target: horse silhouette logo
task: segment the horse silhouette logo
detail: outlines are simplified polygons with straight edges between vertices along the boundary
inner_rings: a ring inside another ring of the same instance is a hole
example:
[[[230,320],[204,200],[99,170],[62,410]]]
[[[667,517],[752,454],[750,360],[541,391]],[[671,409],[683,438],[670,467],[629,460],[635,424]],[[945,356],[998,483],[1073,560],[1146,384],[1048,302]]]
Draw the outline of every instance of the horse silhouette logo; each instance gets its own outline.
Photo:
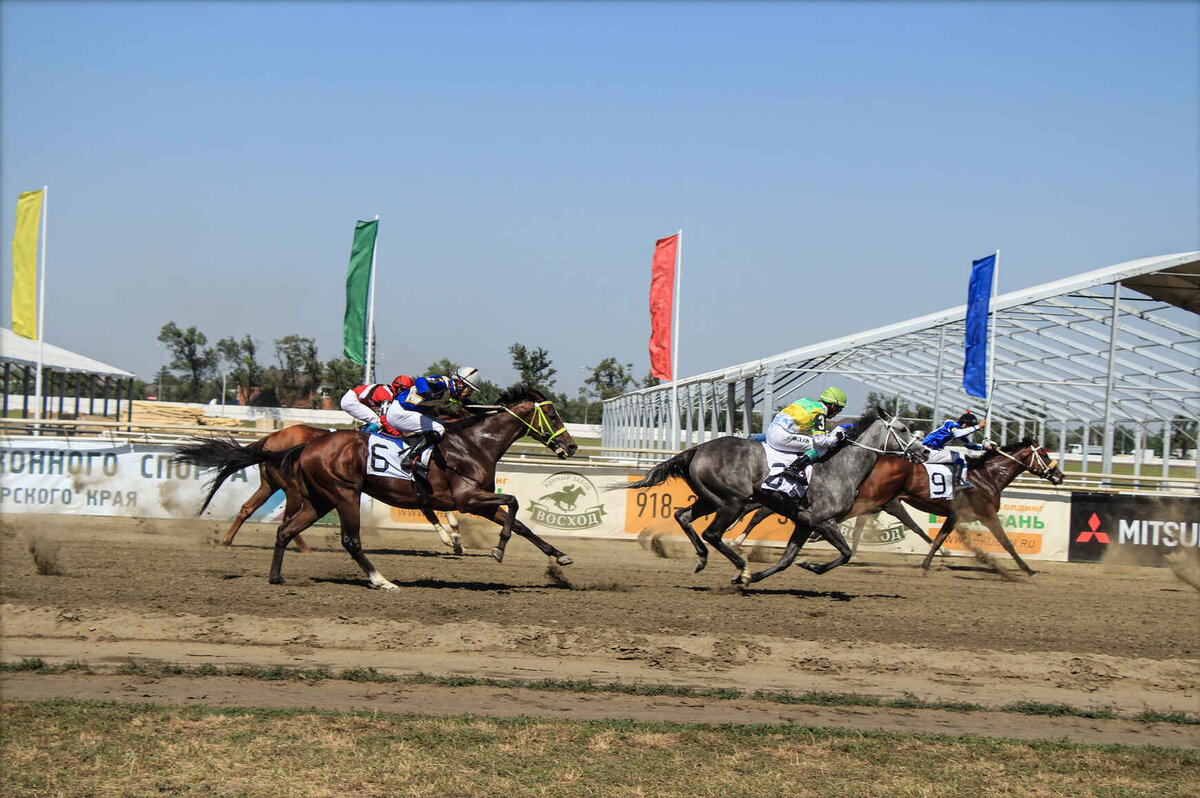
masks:
[[[569,485],[562,489],[542,496],[538,501],[552,501],[560,510],[567,511],[573,510],[577,503],[578,498],[585,493],[585,489],[577,485]]]
[[[606,511],[594,485],[587,477],[572,471],[560,471],[546,478],[542,485],[544,492],[537,500],[530,502],[530,517],[536,523],[557,529],[574,530],[598,526],[602,523]]]

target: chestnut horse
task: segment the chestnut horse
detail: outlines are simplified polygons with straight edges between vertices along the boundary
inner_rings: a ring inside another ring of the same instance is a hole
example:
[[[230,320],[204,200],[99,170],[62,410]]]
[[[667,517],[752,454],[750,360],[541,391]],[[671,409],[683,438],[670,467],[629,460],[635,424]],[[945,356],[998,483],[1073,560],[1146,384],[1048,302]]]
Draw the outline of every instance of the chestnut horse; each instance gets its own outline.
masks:
[[[391,506],[467,512],[501,524],[500,538],[491,555],[502,562],[507,542],[515,531],[561,565],[571,564],[571,558],[545,541],[516,518],[519,503],[515,496],[495,492],[496,463],[518,438],[528,434],[565,459],[578,449],[550,401],[535,389],[520,385],[501,395],[498,405],[467,419],[446,423],[444,440],[433,450],[428,476],[428,495],[423,503],[414,481],[367,474],[368,438],[353,429],[330,433],[281,453],[262,449],[256,450],[216,438],[176,447],[176,460],[203,467],[218,468],[208,499],[231,472],[267,461],[277,464],[283,474],[299,481],[302,499],[299,507],[279,526],[269,577],[271,584],[282,584],[281,565],[289,541],[333,509],[339,514],[342,544],[367,575],[371,586],[395,591],[399,587],[380,575],[363,552],[360,540],[360,500],[363,493]]]
[[[242,506],[221,542],[225,546],[230,546],[244,522],[278,490],[284,490],[286,503],[283,517],[287,518],[299,507],[301,499],[299,485],[292,480],[286,479],[277,466],[269,461],[259,464],[260,486]],[[294,425],[274,432],[246,447],[250,449],[267,449],[280,452],[293,447],[306,444],[315,438],[335,430],[302,425]],[[433,512],[423,508],[423,513],[434,527],[443,543],[453,548],[455,554],[463,554],[457,519],[453,512],[447,514],[447,519],[452,531],[448,533]],[[309,554],[312,550],[298,534],[293,540],[300,552]]]
[[[928,569],[933,557],[959,521],[977,520],[985,525],[999,543],[1028,576],[1035,573],[1019,556],[997,516],[1001,493],[1020,473],[1027,471],[1055,485],[1061,484],[1064,477],[1049,452],[1032,439],[1027,438],[1019,442],[987,450],[982,456],[969,460],[969,481],[974,487],[958,491],[953,499],[930,499],[928,473],[924,467],[893,456],[880,457],[875,467],[860,488],[855,503],[845,518],[860,516],[853,535],[853,548],[856,549],[866,515],[884,510],[895,516],[915,530],[920,530],[900,503],[901,499],[919,510],[947,518],[932,542],[922,531],[917,533],[932,544],[922,563],[922,568]],[[763,507],[754,517],[743,536],[771,512]]]

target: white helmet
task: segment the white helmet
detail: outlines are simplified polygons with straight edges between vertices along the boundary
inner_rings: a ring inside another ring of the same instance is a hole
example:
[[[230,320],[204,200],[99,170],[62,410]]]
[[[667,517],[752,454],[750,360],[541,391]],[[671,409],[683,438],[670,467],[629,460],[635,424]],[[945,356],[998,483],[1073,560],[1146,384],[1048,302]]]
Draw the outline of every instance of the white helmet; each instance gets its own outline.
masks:
[[[478,369],[471,367],[462,367],[457,371],[455,376],[460,380],[473,392],[479,390],[480,380]]]

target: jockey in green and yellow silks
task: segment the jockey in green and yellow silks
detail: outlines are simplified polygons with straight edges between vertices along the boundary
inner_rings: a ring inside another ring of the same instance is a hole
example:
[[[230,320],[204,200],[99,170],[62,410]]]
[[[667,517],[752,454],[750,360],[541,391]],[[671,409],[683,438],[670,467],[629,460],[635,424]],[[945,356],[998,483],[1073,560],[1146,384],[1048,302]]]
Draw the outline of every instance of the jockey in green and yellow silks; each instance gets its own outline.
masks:
[[[785,469],[784,473],[799,482],[807,482],[812,463],[846,436],[845,426],[840,426],[826,433],[826,421],[836,416],[845,406],[847,399],[844,391],[831,386],[822,392],[817,400],[803,398],[784,408],[775,415],[766,433],[766,443],[774,449],[785,452],[796,452],[800,455]]]

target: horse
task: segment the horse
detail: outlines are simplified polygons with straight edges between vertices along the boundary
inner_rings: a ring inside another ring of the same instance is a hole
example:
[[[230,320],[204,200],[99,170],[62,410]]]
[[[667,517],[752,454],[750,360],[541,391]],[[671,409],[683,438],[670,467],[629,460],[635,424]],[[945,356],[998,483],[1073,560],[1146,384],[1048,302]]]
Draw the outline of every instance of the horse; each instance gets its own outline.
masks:
[[[970,481],[974,487],[958,491],[953,499],[930,499],[928,474],[923,467],[894,456],[881,457],[861,487],[848,517],[858,516],[852,539],[852,553],[856,551],[867,515],[883,510],[898,518],[931,545],[922,563],[922,569],[929,569],[933,557],[960,520],[977,520],[984,524],[1020,568],[1030,577],[1035,573],[1019,556],[998,518],[1001,493],[1021,472],[1028,471],[1056,486],[1062,484],[1064,476],[1049,452],[1030,437],[1019,442],[988,450],[981,456],[970,461]],[[901,499],[919,510],[947,518],[936,537],[932,541],[910,516],[901,503]],[[752,520],[740,540],[770,512],[763,508]]]
[[[790,565],[811,534],[816,530],[839,550],[839,557],[826,563],[801,562],[797,564],[819,575],[846,562],[852,554],[836,524],[851,509],[858,487],[872,469],[879,454],[892,451],[923,462],[927,452],[901,421],[874,407],[863,414],[848,435],[845,443],[814,466],[806,508],[797,507],[791,499],[776,491],[764,490],[761,485],[769,470],[761,443],[744,438],[729,436],[708,441],[687,450],[654,467],[642,480],[621,487],[635,489],[655,486],[674,476],[685,479],[697,499],[673,515],[699,555],[693,573],[703,570],[707,563],[706,542],[731,561],[739,573],[732,583],[743,585],[756,582]],[[745,560],[722,541],[724,532],[739,519],[752,501],[793,520],[795,527],[778,564],[751,575]],[[711,514],[715,515],[700,539],[691,521]]]
[[[246,520],[268,500],[275,491],[283,490],[285,494],[285,505],[284,518],[288,517],[299,507],[301,499],[299,485],[282,474],[279,468],[268,460],[259,464],[260,483],[258,488],[241,507],[222,541],[223,546],[231,546],[236,535]],[[335,430],[302,425],[294,425],[274,432],[251,444],[247,448],[263,448],[281,452],[292,447],[306,444],[315,438]],[[434,527],[440,539],[457,554],[463,554],[457,518],[453,512],[445,514],[452,531],[447,532],[434,513],[422,507],[422,512]],[[311,553],[312,550],[298,534],[293,540],[301,553]]]
[[[176,447],[176,461],[217,469],[208,500],[228,475],[248,466],[269,461],[300,482],[302,500],[299,506],[278,528],[269,577],[270,584],[283,584],[281,565],[287,545],[297,535],[333,509],[339,513],[342,545],[368,576],[370,586],[394,591],[400,588],[382,576],[363,553],[360,538],[360,497],[364,493],[391,506],[472,513],[502,525],[500,538],[491,555],[502,563],[506,545],[514,530],[564,567],[574,560],[539,537],[515,517],[519,504],[515,496],[495,492],[496,463],[518,438],[528,434],[563,459],[572,456],[578,448],[552,405],[541,392],[526,385],[508,389],[487,412],[445,424],[446,433],[430,460],[427,497],[423,499],[414,481],[367,474],[368,437],[352,430],[333,432],[282,452],[254,449],[214,438]]]

